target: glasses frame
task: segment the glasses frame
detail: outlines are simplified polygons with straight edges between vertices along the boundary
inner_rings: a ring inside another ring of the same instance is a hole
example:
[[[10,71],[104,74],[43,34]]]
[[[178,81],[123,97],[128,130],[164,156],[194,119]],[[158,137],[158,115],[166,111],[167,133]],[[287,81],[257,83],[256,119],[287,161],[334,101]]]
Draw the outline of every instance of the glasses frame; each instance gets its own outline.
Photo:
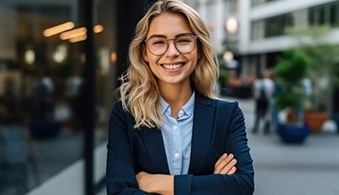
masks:
[[[145,44],[147,48],[153,55],[158,56],[164,55],[167,51],[169,47],[169,43],[167,42],[172,41],[173,41],[174,46],[179,53],[182,54],[186,54],[190,53],[196,48],[197,44],[197,42],[198,36],[193,34],[183,34],[185,35],[181,35],[176,37],[172,39],[166,39],[164,36],[164,40],[166,40],[166,44],[167,46],[163,53],[159,54],[157,54],[153,53],[149,47],[148,42],[149,40],[153,38],[154,37],[151,37],[147,39],[144,40]],[[179,38],[185,37],[188,36],[189,36],[193,38],[194,43],[194,47],[188,52],[181,52],[178,48],[175,41],[176,40]]]

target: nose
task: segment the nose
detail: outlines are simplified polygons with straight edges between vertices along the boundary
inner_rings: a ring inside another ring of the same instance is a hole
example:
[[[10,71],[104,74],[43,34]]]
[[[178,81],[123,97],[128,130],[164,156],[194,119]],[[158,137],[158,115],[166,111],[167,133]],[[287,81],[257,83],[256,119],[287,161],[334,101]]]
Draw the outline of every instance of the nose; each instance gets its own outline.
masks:
[[[168,40],[168,46],[167,50],[165,54],[167,56],[178,56],[180,53],[177,49],[175,45],[174,40]]]

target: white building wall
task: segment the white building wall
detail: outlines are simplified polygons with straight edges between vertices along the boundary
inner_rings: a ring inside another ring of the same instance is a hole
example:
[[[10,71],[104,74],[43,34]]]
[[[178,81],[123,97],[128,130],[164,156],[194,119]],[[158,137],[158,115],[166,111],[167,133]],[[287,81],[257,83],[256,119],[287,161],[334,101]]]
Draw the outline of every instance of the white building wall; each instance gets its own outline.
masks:
[[[294,12],[305,9],[315,6],[320,5],[331,2],[338,1],[336,0],[297,0],[299,1],[291,0],[281,0],[263,4],[255,7],[251,7],[251,0],[240,0],[240,34],[239,53],[242,55],[263,53],[270,52],[280,51],[293,46],[296,42],[294,38],[286,36],[282,36],[276,37],[265,38],[261,40],[251,40],[251,27],[252,21],[259,20],[283,14]],[[300,14],[294,17],[298,20],[295,20],[296,24],[300,24],[305,25],[305,20],[307,20],[307,13],[303,11],[295,14]],[[333,29],[330,33],[330,37],[329,41],[332,43],[339,43],[338,39],[339,35],[338,29]]]
[[[217,54],[221,54],[224,52],[223,43],[226,39],[227,33],[225,28],[226,18],[231,17],[239,18],[237,6],[233,4],[238,0],[228,0],[230,1],[224,0],[185,0],[184,2],[188,3],[191,6],[198,12],[204,21],[208,25],[211,35],[211,41]],[[232,39],[239,39],[235,37],[238,35],[232,35]]]
[[[212,26],[211,31],[212,44],[213,44],[218,54],[222,53],[222,44],[228,34],[225,31],[225,22],[227,17],[232,16],[238,18],[239,24],[237,37],[238,43],[238,53],[242,58],[240,63],[242,67],[242,75],[254,75],[258,65],[259,66],[263,66],[262,61],[255,60],[248,56],[250,55],[257,54],[261,56],[271,52],[278,52],[286,49],[296,44],[296,40],[292,37],[288,36],[282,36],[272,37],[255,40],[251,40],[252,22],[280,15],[282,14],[293,13],[294,21],[297,26],[307,26],[308,18],[308,14],[306,10],[312,7],[336,1],[338,0],[283,0],[270,2],[252,7],[252,0],[238,0],[238,8],[234,13],[234,9],[230,9],[229,4],[231,0],[189,0],[188,3],[192,5],[194,1],[194,6],[208,25]],[[329,42],[339,44],[339,28],[331,30],[327,37]],[[260,26],[258,33],[264,33],[264,25]]]
[[[196,9],[208,27],[211,35],[211,41],[217,54],[222,53],[223,48],[222,43],[225,36],[224,33],[224,17],[225,19],[224,12],[224,5],[223,0],[214,0],[213,3],[208,3],[208,0],[198,0],[198,6]],[[192,7],[192,3],[188,2]]]
[[[253,7],[251,10],[250,17],[251,20],[256,20],[263,19],[274,16],[279,15],[286,13],[290,13],[298,10],[315,6],[328,3],[331,2],[338,1],[336,0],[279,0],[281,1],[276,1],[268,3]],[[250,2],[252,0],[245,0]]]
[[[245,51],[247,51],[250,44],[251,34],[250,36],[251,28],[251,23],[249,19],[250,18],[251,2],[250,0],[239,0],[239,53],[245,53]]]
[[[215,51],[219,54],[223,52],[223,45],[222,45],[225,35],[225,27],[224,23],[225,19],[225,14],[224,10],[225,4],[224,6],[223,0],[216,0],[215,7],[215,17],[214,22],[215,20],[215,25],[214,34],[212,35],[213,39],[212,38],[213,44],[214,46],[215,44]]]

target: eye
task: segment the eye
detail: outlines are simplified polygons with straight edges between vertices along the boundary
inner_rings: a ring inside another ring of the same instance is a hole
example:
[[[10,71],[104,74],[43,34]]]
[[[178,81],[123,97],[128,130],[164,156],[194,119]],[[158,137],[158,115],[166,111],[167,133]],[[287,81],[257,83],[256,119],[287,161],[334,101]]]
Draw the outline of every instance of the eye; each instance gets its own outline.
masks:
[[[193,41],[191,37],[181,37],[177,38],[176,42],[179,44],[188,44],[192,42]]]
[[[166,40],[165,39],[157,38],[153,38],[149,40],[150,44],[156,46],[160,46],[166,44]]]

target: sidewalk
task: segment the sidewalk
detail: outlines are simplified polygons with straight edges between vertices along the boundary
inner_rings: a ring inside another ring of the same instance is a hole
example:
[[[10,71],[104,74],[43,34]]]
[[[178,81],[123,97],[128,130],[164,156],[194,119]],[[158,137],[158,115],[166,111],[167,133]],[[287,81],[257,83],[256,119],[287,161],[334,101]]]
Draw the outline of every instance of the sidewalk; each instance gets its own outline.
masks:
[[[320,195],[339,195],[339,189],[338,181],[339,175],[339,135],[335,133],[328,133],[324,132],[317,135],[311,135],[303,145],[291,145],[283,143],[274,131],[268,135],[264,135],[261,131],[257,134],[253,134],[249,131],[252,129],[254,118],[254,104],[253,100],[237,100],[244,113],[248,134],[249,145],[251,149],[251,154],[254,161],[255,175],[255,195]],[[236,99],[224,98],[232,101]]]

